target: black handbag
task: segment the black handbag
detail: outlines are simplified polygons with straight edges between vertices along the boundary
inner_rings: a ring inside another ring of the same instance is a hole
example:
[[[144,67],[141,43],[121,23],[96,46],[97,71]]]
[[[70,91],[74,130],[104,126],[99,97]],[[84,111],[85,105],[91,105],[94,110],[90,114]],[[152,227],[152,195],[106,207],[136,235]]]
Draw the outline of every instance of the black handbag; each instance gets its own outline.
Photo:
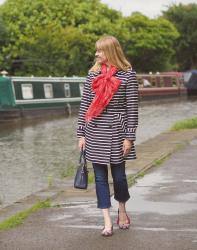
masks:
[[[87,189],[88,183],[88,173],[87,164],[85,156],[85,152],[86,151],[82,150],[80,155],[79,164],[77,168],[77,169],[74,181],[74,187],[80,189]]]

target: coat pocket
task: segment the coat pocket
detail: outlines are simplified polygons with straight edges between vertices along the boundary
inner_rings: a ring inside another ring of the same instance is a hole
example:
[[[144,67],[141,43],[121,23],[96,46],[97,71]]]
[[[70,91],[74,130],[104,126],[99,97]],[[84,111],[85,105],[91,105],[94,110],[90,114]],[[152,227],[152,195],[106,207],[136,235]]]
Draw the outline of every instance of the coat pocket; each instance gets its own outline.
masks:
[[[126,133],[127,123],[126,117],[126,113],[118,113],[117,116],[119,124],[123,132]]]

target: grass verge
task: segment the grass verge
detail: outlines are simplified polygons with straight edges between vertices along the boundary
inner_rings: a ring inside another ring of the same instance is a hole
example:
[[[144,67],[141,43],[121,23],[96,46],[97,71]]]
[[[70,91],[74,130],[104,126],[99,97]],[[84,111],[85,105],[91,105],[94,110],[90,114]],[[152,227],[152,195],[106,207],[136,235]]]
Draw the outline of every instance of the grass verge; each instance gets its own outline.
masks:
[[[74,163],[70,161],[68,161],[67,164],[66,169],[63,169],[61,173],[61,178],[70,177],[70,176],[74,176],[76,170],[75,167]]]
[[[195,118],[186,119],[176,122],[171,128],[170,130],[173,131],[178,131],[184,129],[190,129],[197,128],[197,117],[193,117]]]
[[[153,161],[152,166],[155,167],[159,167],[165,160],[169,158],[169,156],[164,156],[164,157]]]
[[[127,177],[128,187],[130,187],[136,183],[137,182],[136,179],[137,178],[140,176],[136,176],[130,175],[128,176]]]
[[[148,171],[148,170],[153,168],[154,167],[158,167],[167,159],[168,159],[169,156],[164,156],[163,158],[159,159],[153,161],[150,168],[141,170],[137,175],[131,175],[127,176],[127,178],[128,186],[130,187],[136,183],[137,183],[137,178],[144,177],[144,176]]]
[[[25,219],[29,217],[32,213],[42,208],[46,208],[50,207],[50,201],[48,200],[44,200],[46,201],[40,201],[33,205],[32,207],[21,212],[19,212],[7,219],[0,223],[0,230],[5,230],[13,228],[23,223]]]
[[[94,173],[90,171],[89,170],[88,177],[88,184],[91,184],[95,182]]]

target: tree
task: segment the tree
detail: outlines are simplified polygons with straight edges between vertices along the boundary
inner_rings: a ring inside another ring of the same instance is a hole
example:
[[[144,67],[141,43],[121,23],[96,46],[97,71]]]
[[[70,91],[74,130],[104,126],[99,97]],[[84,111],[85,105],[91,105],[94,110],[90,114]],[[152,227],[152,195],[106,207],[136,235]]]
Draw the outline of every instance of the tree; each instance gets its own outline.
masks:
[[[0,46],[4,45],[7,39],[7,31],[5,25],[1,16],[0,17]]]
[[[167,69],[172,66],[172,60],[174,51],[172,46],[178,35],[176,28],[166,19],[161,18],[153,20],[138,13],[136,13],[128,17],[123,17],[120,12],[109,8],[99,0],[77,0],[73,1],[67,0],[7,0],[0,8],[0,15],[2,15],[8,35],[8,40],[2,47],[1,53],[2,61],[11,75],[27,75],[31,74],[38,75],[85,75],[93,62],[95,50],[94,45],[96,40],[102,35],[107,34],[116,36],[122,45],[130,61],[134,64],[134,68],[138,71],[159,71]]]
[[[184,4],[175,5],[171,5],[168,10],[163,13],[163,16],[172,22],[176,27],[180,34],[179,38],[176,42],[174,47],[176,51],[177,60],[179,67],[180,70],[188,70],[193,68],[197,68],[197,28],[196,30],[197,24],[197,4],[193,3],[194,4],[182,5]]]
[[[134,14],[125,18],[125,25],[128,31],[127,41],[125,45],[125,50],[127,53],[129,60],[134,64],[134,68],[138,71],[148,72],[151,71],[159,71],[166,70],[172,67],[171,61],[173,54],[173,42],[178,38],[178,33],[175,27],[168,21],[162,18],[155,19],[151,19],[139,13]]]
[[[29,75],[33,74],[34,75],[44,76],[46,75],[59,76],[63,76],[82,75],[86,74],[91,63],[91,54],[87,52],[89,47],[93,47],[92,45],[92,41],[90,36],[82,33],[79,29],[72,27],[63,28],[55,24],[45,25],[44,29],[40,27],[35,28],[33,36],[24,36],[23,41],[20,51],[20,60],[15,60],[16,62],[14,66],[16,73],[20,75],[24,72]],[[16,66],[18,61],[18,67]]]
[[[3,60],[2,51],[3,53],[3,48],[6,44],[8,35],[7,32],[5,25],[1,16],[0,17],[0,69],[3,69],[4,67]]]
[[[122,16],[118,11],[112,10],[98,0],[89,0],[85,1],[77,0],[73,1],[67,0],[8,0],[0,7],[0,12],[3,16],[9,32],[9,44],[4,48],[3,53],[4,58],[7,58],[7,65],[11,74],[27,74],[32,73],[41,75],[45,74],[50,75],[54,74],[69,75],[73,74],[78,75],[85,74],[93,61],[94,57],[94,44],[100,35],[110,31],[112,35],[122,31],[118,21]]]

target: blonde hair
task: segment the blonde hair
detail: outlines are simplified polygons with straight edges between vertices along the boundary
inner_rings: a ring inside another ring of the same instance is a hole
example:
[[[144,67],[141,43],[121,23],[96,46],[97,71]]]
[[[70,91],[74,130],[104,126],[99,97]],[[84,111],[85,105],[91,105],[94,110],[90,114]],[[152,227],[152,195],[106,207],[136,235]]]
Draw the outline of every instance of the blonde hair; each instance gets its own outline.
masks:
[[[129,68],[131,68],[131,65],[126,58],[119,42],[115,37],[111,36],[102,36],[96,43],[96,49],[102,50],[104,53],[109,63],[110,64],[117,67],[117,69],[125,71],[128,71]],[[100,71],[101,66],[100,64],[96,62],[90,70],[90,71],[97,72],[95,71]]]

